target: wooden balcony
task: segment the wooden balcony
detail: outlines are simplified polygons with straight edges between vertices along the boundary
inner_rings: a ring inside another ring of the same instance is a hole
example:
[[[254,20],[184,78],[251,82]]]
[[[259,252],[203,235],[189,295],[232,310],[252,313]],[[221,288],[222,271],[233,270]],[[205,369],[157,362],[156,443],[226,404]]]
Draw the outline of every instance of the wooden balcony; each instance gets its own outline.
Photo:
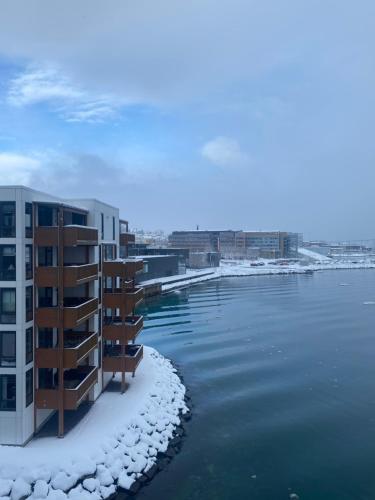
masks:
[[[127,246],[130,244],[135,243],[135,234],[126,232],[122,233],[120,233],[120,246]]]
[[[64,277],[64,287],[74,287],[90,281],[98,279],[98,264],[83,264],[81,265],[65,265],[63,269]],[[38,266],[35,270],[35,282],[38,287],[58,287],[58,267],[54,266]]]
[[[143,345],[129,345],[125,346],[115,345],[110,347],[106,346],[104,350],[102,367],[104,372],[130,372],[134,376],[137,368],[143,357]]]
[[[107,261],[103,262],[103,275],[110,277],[119,277],[123,279],[128,280],[133,279],[136,274],[137,273],[143,270],[143,260],[120,260],[118,261]]]
[[[122,315],[129,315],[135,308],[144,298],[144,292],[143,288],[133,288],[131,289],[105,289],[103,296],[103,305],[108,308],[115,309],[120,309]]]
[[[63,317],[63,324],[65,329],[73,329],[96,313],[98,308],[98,298],[67,298],[64,300]],[[53,307],[40,307],[36,308],[35,318],[36,324],[40,327],[59,327],[59,309],[57,306]]]
[[[71,410],[75,410],[87,395],[88,393],[98,381],[98,371],[97,367],[91,366],[79,366],[78,368],[64,372],[64,389],[63,393],[64,403],[64,409]],[[58,409],[58,391],[57,387],[47,389],[36,389],[35,394],[35,404],[38,409]]]
[[[121,317],[105,318],[103,324],[103,336],[105,340],[117,341],[121,344],[126,344],[131,341],[134,341],[142,329],[143,327],[143,316],[130,316],[126,318],[125,324],[121,322]]]
[[[63,227],[63,240],[65,246],[92,245],[98,245],[98,230],[94,228],[82,226],[76,226],[72,225]],[[37,246],[58,246],[59,240],[59,231],[57,226],[39,226],[35,228],[34,241]]]
[[[69,332],[64,335],[63,365],[65,369],[76,368],[81,361],[90,354],[91,351],[97,347],[98,341],[97,333],[87,332]],[[37,348],[35,352],[35,360],[38,368],[57,368],[59,364],[59,350],[56,348]]]

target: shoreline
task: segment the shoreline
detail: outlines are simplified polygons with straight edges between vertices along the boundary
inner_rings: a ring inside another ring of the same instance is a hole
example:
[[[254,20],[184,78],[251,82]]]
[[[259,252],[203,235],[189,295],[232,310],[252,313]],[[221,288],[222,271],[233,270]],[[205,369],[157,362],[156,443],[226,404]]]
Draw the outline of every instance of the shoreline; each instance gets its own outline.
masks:
[[[350,263],[335,262],[329,263],[315,263],[303,266],[296,264],[279,268],[282,266],[272,266],[265,264],[264,266],[254,267],[250,266],[247,261],[234,261],[230,262],[226,261],[217,268],[207,268],[196,273],[191,271],[188,274],[176,275],[165,278],[157,279],[139,284],[144,287],[146,292],[146,298],[150,298],[161,295],[188,288],[197,284],[223,278],[281,275],[312,274],[315,272],[349,270],[375,270],[375,263],[365,262],[356,264]],[[148,287],[152,292],[147,294]]]
[[[13,500],[28,498],[55,500],[99,500],[121,498],[133,495],[163,469],[180,450],[185,432],[185,422],[191,419],[188,391],[182,382],[183,378],[173,363],[150,347],[145,347],[143,366],[129,384],[128,390],[122,395],[117,392],[105,391],[87,413],[63,439],[52,437],[36,437],[23,447],[0,446],[0,497]]]

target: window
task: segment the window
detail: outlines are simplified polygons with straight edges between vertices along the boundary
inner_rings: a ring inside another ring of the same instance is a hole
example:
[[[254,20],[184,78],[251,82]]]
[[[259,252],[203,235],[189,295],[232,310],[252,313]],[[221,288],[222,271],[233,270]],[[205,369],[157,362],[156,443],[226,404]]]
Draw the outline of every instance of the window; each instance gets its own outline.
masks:
[[[28,407],[33,401],[33,367],[26,372],[25,378],[26,396],[26,407]]]
[[[0,291],[0,324],[16,324],[16,288],[2,288]]]
[[[33,277],[33,261],[32,263],[33,258],[32,245],[26,245],[25,248],[25,271],[26,279],[32,279]]]
[[[25,203],[25,237],[28,238],[32,238],[33,234],[33,220],[32,209],[33,211],[32,203]]]
[[[44,287],[38,289],[38,303],[39,307],[54,307],[55,305],[53,297],[53,288],[51,287]]]
[[[41,266],[53,266],[53,247],[38,247],[38,265]]]
[[[57,220],[57,212],[56,208],[46,205],[38,205],[38,225],[41,226],[56,226],[58,225]]]
[[[27,364],[33,361],[33,352],[34,348],[33,343],[33,328],[31,327],[26,329],[25,346],[25,352],[26,364]]]
[[[104,246],[103,244],[104,250],[104,259],[105,261],[114,260],[116,257],[116,246],[112,244],[105,244]]]
[[[49,368],[40,368],[38,371],[38,387],[41,389],[52,389],[56,386],[54,376],[53,369]]]
[[[33,286],[27,286],[25,289],[25,296],[26,304],[25,302],[26,308],[26,321],[31,321],[33,318]]]
[[[112,217],[113,233],[113,240],[116,240],[116,224],[115,217]]]
[[[0,411],[16,411],[16,375],[2,374],[0,377]]]
[[[16,237],[16,223],[15,219],[16,211],[16,206],[15,202],[0,202],[0,237]]]
[[[9,281],[16,280],[16,245],[0,245],[0,280]]]
[[[16,367],[16,332],[12,331],[2,331],[0,334],[0,367]]]
[[[101,238],[103,241],[104,237],[104,215],[105,214],[101,213]]]
[[[41,348],[52,348],[54,347],[53,338],[54,340],[53,332],[53,328],[39,328],[38,331],[38,347]]]

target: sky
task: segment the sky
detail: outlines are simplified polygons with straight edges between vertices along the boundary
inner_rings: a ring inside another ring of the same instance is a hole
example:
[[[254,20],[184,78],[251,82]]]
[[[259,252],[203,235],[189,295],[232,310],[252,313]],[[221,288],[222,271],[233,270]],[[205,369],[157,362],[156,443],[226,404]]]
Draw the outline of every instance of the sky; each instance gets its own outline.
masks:
[[[375,2],[366,0],[356,2],[329,0],[152,0],[65,0],[59,3],[48,0],[2,0],[0,12],[0,184],[23,184],[63,197],[94,197],[118,206],[133,228],[173,230],[184,229],[273,229],[303,232],[306,239],[374,239],[375,126]]]

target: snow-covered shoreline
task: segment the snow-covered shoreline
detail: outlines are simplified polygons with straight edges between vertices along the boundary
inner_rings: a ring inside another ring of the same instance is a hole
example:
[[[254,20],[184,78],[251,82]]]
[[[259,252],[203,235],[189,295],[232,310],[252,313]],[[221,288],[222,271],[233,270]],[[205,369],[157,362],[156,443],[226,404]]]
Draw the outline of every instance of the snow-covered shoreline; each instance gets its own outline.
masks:
[[[177,276],[165,278],[161,282],[162,293],[188,287],[200,283],[207,281],[221,278],[272,275],[297,274],[308,274],[316,271],[339,270],[362,269],[375,269],[375,263],[368,261],[363,261],[356,263],[329,260],[323,256],[320,260],[304,265],[297,263],[291,263],[287,265],[273,264],[266,260],[260,261],[262,265],[254,266],[252,261],[240,260],[242,261],[230,260],[222,260],[219,268],[211,268],[212,273],[206,274],[209,269],[201,270],[199,274],[190,272],[189,276],[190,280],[186,280],[185,275],[180,275],[181,281],[176,281]]]
[[[24,447],[0,446],[0,500],[19,500],[24,498],[58,500],[68,499],[91,500],[99,500],[111,497],[119,487],[128,490],[143,474],[147,474],[156,464],[158,455],[166,452],[183,415],[189,411],[185,403],[185,388],[171,363],[152,348],[144,347],[144,360],[139,367],[136,377],[129,380],[129,387],[125,394],[107,391],[103,393],[80,422],[62,439],[51,437],[34,439]]]

